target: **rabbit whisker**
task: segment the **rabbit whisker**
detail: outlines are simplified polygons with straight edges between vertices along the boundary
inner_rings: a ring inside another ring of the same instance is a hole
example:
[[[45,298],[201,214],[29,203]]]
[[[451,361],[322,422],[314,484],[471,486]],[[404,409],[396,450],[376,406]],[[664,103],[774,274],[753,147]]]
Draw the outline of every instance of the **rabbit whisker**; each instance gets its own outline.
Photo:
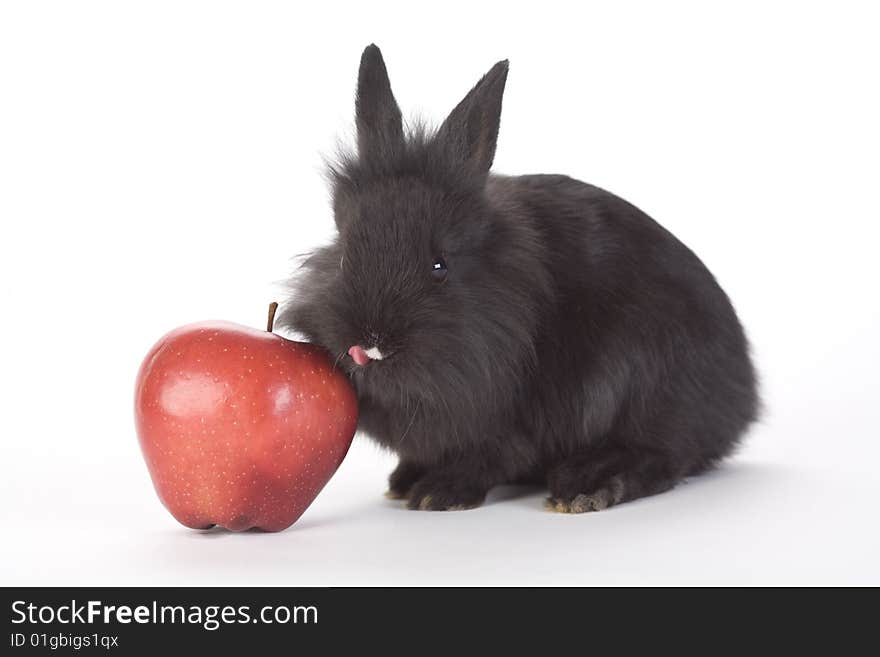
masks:
[[[414,410],[407,427],[400,439],[398,441],[398,446],[402,444],[407,436],[414,423],[415,418],[417,413],[420,408],[421,400],[418,400],[416,407]]]

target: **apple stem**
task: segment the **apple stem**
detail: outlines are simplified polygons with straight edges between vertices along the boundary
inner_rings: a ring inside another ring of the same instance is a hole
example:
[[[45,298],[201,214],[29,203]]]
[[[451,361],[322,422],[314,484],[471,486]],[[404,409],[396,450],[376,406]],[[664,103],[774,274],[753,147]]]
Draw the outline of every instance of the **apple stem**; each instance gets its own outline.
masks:
[[[267,330],[269,333],[273,332],[274,326],[275,315],[278,307],[278,303],[274,301],[270,303],[268,311]]]

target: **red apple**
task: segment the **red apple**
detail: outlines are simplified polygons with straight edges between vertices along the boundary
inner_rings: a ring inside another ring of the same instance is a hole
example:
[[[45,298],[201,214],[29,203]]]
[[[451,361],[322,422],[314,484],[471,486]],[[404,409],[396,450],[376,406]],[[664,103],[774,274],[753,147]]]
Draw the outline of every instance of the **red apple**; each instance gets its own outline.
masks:
[[[179,522],[190,528],[208,528],[216,524],[235,531],[253,528],[276,532],[294,524],[338,468],[349,448],[357,423],[357,399],[346,377],[332,366],[325,351],[313,345],[289,340],[273,333],[226,322],[204,322],[177,328],[166,335],[149,351],[136,378],[135,419],[140,443],[154,486],[162,502]]]

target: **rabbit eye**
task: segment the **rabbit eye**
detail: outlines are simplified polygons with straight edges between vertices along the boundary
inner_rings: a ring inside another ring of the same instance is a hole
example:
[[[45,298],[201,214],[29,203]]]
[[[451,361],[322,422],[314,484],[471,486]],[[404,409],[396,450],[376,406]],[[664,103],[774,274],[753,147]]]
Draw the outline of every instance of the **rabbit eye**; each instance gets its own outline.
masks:
[[[447,273],[447,266],[445,260],[441,257],[436,257],[432,265],[431,275],[435,280],[440,281],[445,280]]]

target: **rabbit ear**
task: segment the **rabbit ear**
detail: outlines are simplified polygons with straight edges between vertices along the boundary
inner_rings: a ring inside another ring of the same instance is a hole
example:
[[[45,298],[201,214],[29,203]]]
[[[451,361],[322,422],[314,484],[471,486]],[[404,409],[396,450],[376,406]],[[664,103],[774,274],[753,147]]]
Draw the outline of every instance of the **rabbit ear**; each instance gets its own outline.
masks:
[[[401,112],[392,92],[385,64],[380,49],[372,43],[363,52],[360,64],[356,102],[356,118],[358,149],[359,157],[380,160],[391,157],[404,143]]]
[[[476,174],[487,174],[494,159],[499,128],[503,94],[509,66],[508,60],[503,60],[494,65],[455,108],[441,126],[438,132],[437,139],[457,164],[469,167]]]

